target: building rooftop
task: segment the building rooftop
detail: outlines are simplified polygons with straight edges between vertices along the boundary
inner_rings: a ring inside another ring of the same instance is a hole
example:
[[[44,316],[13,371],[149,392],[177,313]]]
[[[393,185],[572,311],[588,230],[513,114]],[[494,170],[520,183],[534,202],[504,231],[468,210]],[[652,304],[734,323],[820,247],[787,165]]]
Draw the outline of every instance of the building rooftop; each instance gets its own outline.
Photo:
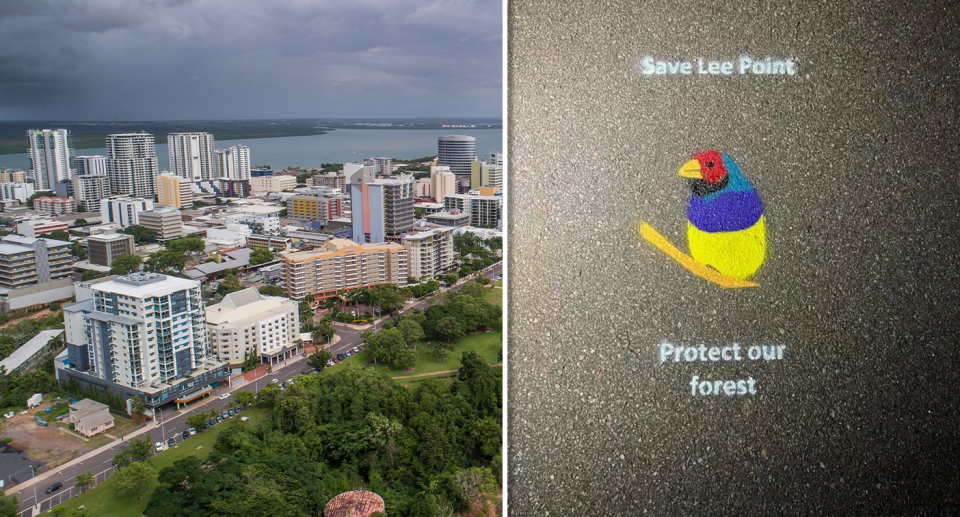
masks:
[[[340,494],[330,499],[324,509],[323,513],[324,517],[369,517],[372,513],[385,511],[385,505],[382,497],[372,492],[360,490],[355,490]]]
[[[221,303],[206,307],[206,322],[211,325],[234,327],[240,326],[259,321],[265,318],[288,312],[292,309],[297,310],[297,302],[284,297],[265,296],[260,294],[257,289],[253,287],[227,295]]]
[[[92,286],[92,290],[119,294],[139,298],[150,296],[162,296],[186,289],[198,287],[200,283],[191,280],[154,273],[133,273],[129,275],[118,277],[110,281],[97,284]]]
[[[31,357],[48,344],[51,340],[64,333],[64,329],[57,329],[55,330],[48,330],[42,331],[36,336],[13,352],[10,356],[0,361],[0,365],[6,369],[6,372],[12,372],[18,368]]]
[[[352,241],[345,239],[335,238],[327,241],[323,248],[307,251],[288,253],[282,254],[284,259],[295,262],[313,260],[321,256],[339,256],[354,253],[374,253],[386,250],[406,250],[403,245],[395,243],[382,243],[358,244]]]

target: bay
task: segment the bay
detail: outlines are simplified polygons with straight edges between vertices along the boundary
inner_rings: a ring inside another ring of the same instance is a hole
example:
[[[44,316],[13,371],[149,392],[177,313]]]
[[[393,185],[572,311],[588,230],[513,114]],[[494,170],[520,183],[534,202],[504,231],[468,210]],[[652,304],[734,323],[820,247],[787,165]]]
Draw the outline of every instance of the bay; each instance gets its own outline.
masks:
[[[335,129],[324,135],[215,141],[216,148],[225,148],[235,145],[246,145],[250,150],[251,165],[270,165],[275,171],[288,167],[317,167],[325,163],[359,162],[368,157],[385,156],[402,159],[409,159],[437,155],[438,136],[456,134],[474,136],[476,140],[476,151],[480,160],[488,161],[490,150],[503,151],[503,129],[463,129],[404,130],[376,129]],[[0,155],[0,168],[29,170],[31,166],[27,153]],[[165,135],[155,135],[158,141],[156,149],[160,171],[169,170],[169,159]],[[75,155],[106,155],[105,148],[77,149]]]

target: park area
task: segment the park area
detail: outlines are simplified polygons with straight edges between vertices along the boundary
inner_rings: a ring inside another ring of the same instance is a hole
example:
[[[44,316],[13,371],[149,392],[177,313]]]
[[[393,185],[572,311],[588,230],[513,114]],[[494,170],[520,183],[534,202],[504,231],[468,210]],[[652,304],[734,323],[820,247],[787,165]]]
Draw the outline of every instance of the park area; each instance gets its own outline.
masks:
[[[117,495],[113,480],[109,479],[58,506],[64,508],[68,515],[83,506],[86,515],[95,515],[99,517],[141,517],[150,498],[150,493],[158,484],[155,477],[138,501],[136,491],[130,491],[122,495]],[[149,459],[158,473],[164,468],[172,465],[175,461],[191,455],[204,458],[211,453],[220,426],[237,425],[256,425],[263,420],[269,411],[261,408],[251,408],[243,412],[243,416],[249,417],[249,421],[242,423],[238,417],[233,417],[158,454]]]
[[[443,372],[456,371],[459,367],[460,358],[464,352],[475,351],[490,364],[500,363],[498,356],[502,347],[502,331],[492,331],[488,332],[480,331],[464,337],[458,340],[442,362],[438,362],[436,358],[423,342],[417,343],[417,350],[418,357],[412,372],[405,371],[402,367],[381,363],[373,364],[373,358],[371,353],[363,351],[329,368],[333,370],[351,364],[362,366],[370,363],[368,367],[384,373],[392,377],[410,377],[427,374],[437,374]]]
[[[116,426],[108,430],[108,434],[102,434],[89,439],[69,430],[69,424],[57,422],[56,417],[67,413],[69,408],[65,399],[55,399],[45,401],[39,406],[3,422],[0,428],[0,436],[11,439],[7,444],[14,449],[25,453],[41,462],[40,472],[44,472],[109,443],[137,429],[138,424],[129,419],[113,414]],[[36,416],[40,416],[49,423],[45,428],[38,425]],[[47,408],[52,409],[51,413],[46,413]]]

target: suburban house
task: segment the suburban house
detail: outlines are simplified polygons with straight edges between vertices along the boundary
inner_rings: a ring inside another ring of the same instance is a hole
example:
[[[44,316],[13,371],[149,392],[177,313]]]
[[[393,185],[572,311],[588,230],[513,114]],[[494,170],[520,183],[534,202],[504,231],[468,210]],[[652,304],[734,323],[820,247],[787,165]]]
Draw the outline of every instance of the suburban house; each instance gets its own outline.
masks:
[[[90,437],[104,432],[108,429],[114,427],[115,423],[114,416],[110,414],[108,406],[104,404],[88,399],[84,399],[70,404],[70,411],[69,422],[74,423],[76,431],[85,436]]]

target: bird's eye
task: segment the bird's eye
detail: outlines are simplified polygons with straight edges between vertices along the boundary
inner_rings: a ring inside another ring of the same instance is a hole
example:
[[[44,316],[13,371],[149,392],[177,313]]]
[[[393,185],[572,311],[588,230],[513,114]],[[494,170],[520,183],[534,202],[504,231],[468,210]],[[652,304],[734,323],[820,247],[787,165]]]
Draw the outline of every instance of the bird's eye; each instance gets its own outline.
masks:
[[[707,167],[710,168],[714,167],[714,162],[710,161],[711,162],[707,162]]]

